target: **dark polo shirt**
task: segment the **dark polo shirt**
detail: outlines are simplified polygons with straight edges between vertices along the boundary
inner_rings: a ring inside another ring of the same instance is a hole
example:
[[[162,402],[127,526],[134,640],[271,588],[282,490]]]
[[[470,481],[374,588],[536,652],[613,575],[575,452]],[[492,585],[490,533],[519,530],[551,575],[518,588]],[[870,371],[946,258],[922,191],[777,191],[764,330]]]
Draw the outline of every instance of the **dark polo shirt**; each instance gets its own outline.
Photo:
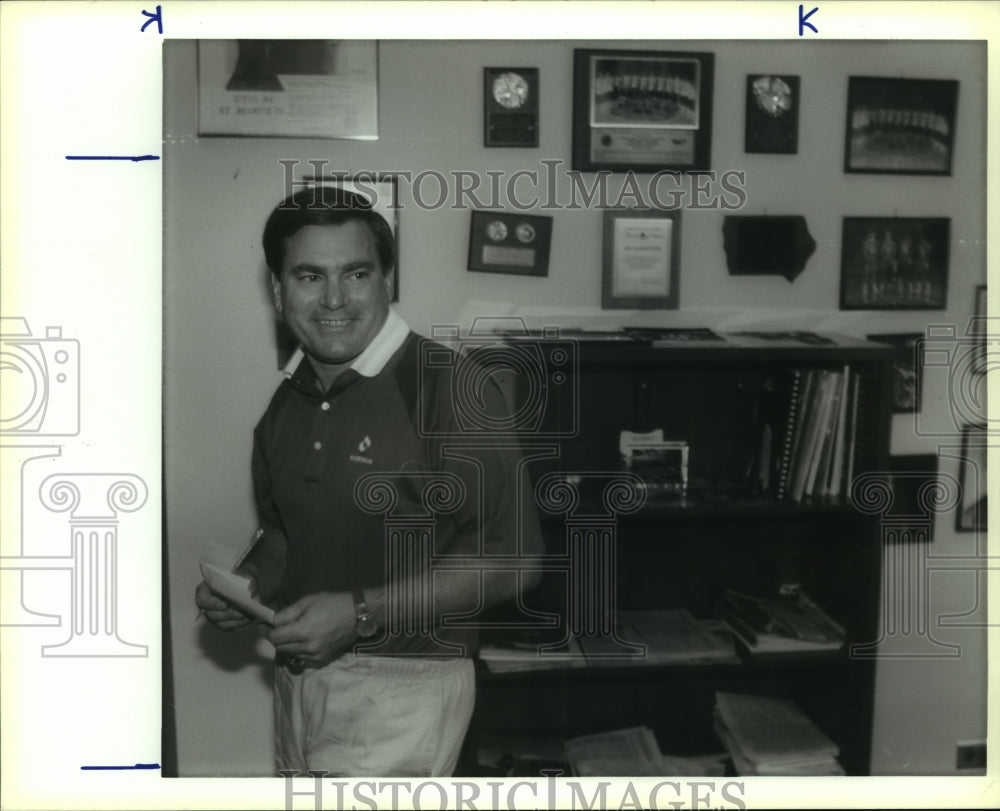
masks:
[[[436,471],[456,476],[465,494],[455,510],[433,516],[433,555],[505,555],[520,554],[540,554],[542,547],[536,511],[525,471],[518,475],[519,451],[505,442],[467,447],[443,436],[460,432],[453,401],[453,366],[426,363],[428,342],[409,330],[378,373],[367,377],[352,369],[341,374],[327,392],[320,391],[312,366],[305,358],[279,387],[254,432],[253,479],[260,521],[265,531],[281,531],[287,542],[285,580],[278,599],[284,606],[310,593],[384,587],[391,567],[400,563],[387,557],[387,514],[369,512],[359,506],[355,489],[361,477],[378,473],[393,483],[398,500],[388,514],[389,522],[427,526],[421,493]],[[383,653],[419,653],[432,649],[425,637],[413,634],[393,638]],[[477,406],[501,416],[507,407],[501,392],[487,379],[482,387],[484,400]],[[435,633],[444,642],[475,643],[472,631],[440,627]],[[400,564],[409,572],[413,559]],[[436,353],[452,351],[434,344]]]

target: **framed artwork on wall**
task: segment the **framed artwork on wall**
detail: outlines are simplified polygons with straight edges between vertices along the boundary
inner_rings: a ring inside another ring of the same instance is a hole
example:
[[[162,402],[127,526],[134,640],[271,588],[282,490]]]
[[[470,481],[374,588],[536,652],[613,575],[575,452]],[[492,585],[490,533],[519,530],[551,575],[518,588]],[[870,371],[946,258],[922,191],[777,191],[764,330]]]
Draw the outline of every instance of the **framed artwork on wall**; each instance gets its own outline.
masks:
[[[905,333],[901,334],[872,334],[867,336],[868,340],[888,344],[893,347],[892,362],[892,413],[917,413],[921,407],[921,377],[917,362],[918,342],[924,337],[922,333]]]
[[[985,531],[987,524],[987,450],[985,425],[968,425],[962,429],[962,453],[960,473],[961,498],[956,519],[956,531]]]
[[[537,147],[539,140],[539,68],[521,68],[485,67],[484,72],[484,147]]]
[[[573,117],[573,168],[579,170],[645,171],[654,172],[662,169],[701,170],[710,168],[714,55],[710,53],[576,49],[574,53]]]
[[[844,310],[940,310],[946,307],[949,260],[950,218],[845,217],[843,221],[841,267],[840,308]]]
[[[603,242],[602,309],[677,309],[679,304],[680,212],[654,209],[608,209],[604,211]]]
[[[953,80],[927,80],[849,76],[844,171],[848,173],[912,174],[917,175],[951,175],[952,165],[958,82]]]
[[[473,271],[544,277],[548,275],[548,271],[552,226],[552,217],[484,211],[473,211],[472,216],[467,270]]]
[[[198,41],[198,63],[199,135],[336,138],[378,140],[377,42],[373,40],[219,40]]]
[[[929,495],[938,484],[938,456],[934,454],[892,455],[889,460],[890,485],[892,489],[893,499],[887,514],[893,518],[894,529],[891,534],[886,534],[887,540],[901,542],[934,541],[933,500]],[[912,524],[906,521],[907,517],[913,519]]]
[[[745,126],[745,153],[794,154],[798,152],[798,124],[800,100],[800,81],[798,76],[786,76],[752,74],[747,76]]]

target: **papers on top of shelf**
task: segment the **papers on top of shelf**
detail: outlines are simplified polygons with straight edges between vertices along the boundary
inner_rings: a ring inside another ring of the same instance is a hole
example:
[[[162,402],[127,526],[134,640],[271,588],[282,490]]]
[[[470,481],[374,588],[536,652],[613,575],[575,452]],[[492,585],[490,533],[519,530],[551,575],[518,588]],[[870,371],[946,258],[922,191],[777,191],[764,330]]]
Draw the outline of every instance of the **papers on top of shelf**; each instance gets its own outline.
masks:
[[[617,640],[642,646],[646,649],[629,655],[616,640],[605,637],[581,637],[578,642],[592,664],[609,665],[617,664],[632,665],[676,665],[710,663],[735,663],[739,661],[727,631],[714,621],[699,621],[685,609],[657,609],[651,610],[617,612]]]

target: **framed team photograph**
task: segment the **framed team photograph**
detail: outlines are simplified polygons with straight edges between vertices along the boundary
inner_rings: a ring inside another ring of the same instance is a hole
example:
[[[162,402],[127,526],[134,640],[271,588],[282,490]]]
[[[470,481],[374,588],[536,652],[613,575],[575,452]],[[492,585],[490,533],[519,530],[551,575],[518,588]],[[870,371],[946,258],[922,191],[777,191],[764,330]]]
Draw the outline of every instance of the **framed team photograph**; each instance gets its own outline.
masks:
[[[850,76],[849,80],[844,169],[848,173],[873,173],[927,175],[951,175],[952,165],[958,82],[953,80],[928,80]]]
[[[798,76],[758,75],[747,75],[744,151],[748,153],[795,154],[798,150],[798,125],[800,101],[800,81]]]
[[[608,209],[604,211],[603,244],[602,309],[678,309],[679,303],[680,210],[667,211],[654,209]]]
[[[924,337],[922,333],[904,333],[902,334],[872,334],[867,336],[868,340],[884,343],[893,347],[892,360],[892,413],[915,413],[921,410],[921,383],[920,368],[916,361],[918,342]]]
[[[840,310],[940,310],[946,308],[949,259],[950,218],[846,217],[843,220],[841,266]]]
[[[962,429],[962,455],[960,471],[961,498],[956,519],[956,530],[964,532],[985,530],[987,525],[987,459],[986,428],[980,425],[968,425]]]
[[[714,55],[710,53],[576,49],[574,53],[573,112],[573,168],[579,170],[656,171],[662,169],[698,170],[710,168]]]

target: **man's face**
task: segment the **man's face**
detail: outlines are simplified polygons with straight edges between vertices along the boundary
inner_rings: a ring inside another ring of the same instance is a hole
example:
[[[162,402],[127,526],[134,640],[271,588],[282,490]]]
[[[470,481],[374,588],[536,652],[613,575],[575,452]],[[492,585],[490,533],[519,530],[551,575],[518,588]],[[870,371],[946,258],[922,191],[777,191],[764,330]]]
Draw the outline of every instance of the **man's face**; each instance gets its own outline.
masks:
[[[384,324],[388,314],[391,295],[391,276],[383,274],[371,230],[363,222],[349,221],[341,225],[303,227],[285,242],[285,254],[280,276],[271,275],[275,306],[310,358],[321,380],[325,385],[368,346]]]

